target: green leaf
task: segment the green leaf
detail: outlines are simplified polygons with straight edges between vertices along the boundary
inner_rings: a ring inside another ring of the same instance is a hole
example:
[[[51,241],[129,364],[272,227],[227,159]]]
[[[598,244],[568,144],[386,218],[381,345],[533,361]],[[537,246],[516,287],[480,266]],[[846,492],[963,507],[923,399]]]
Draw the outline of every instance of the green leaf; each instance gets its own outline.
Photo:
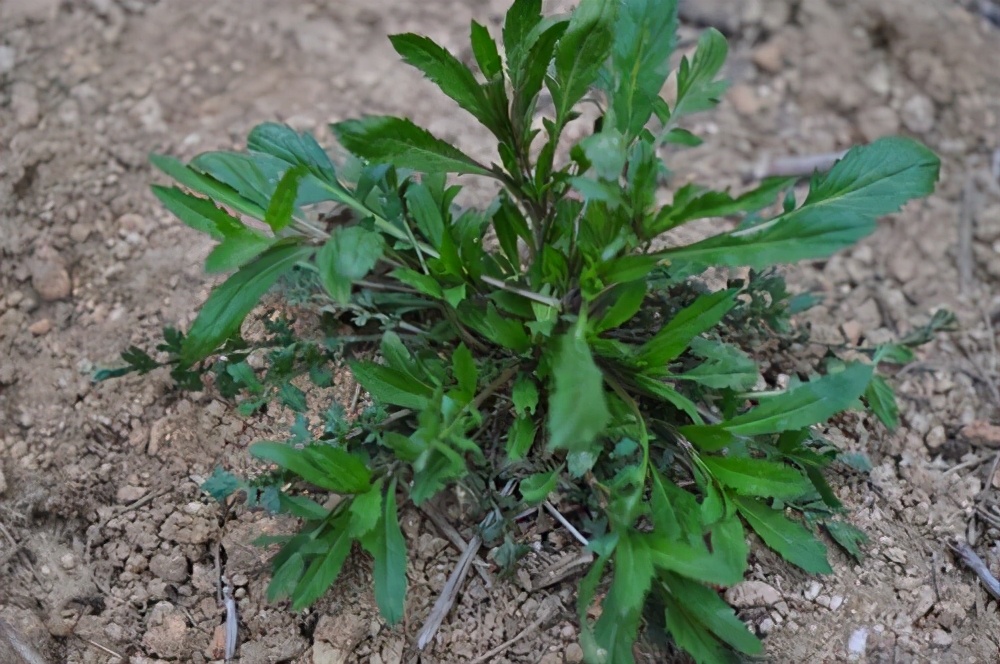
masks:
[[[513,384],[511,396],[515,412],[519,417],[529,413],[534,416],[539,400],[539,394],[537,385],[533,379],[526,374],[520,374]]]
[[[512,78],[516,79],[524,54],[529,46],[529,35],[542,21],[542,0],[515,0],[506,13],[502,34],[503,42]]]
[[[825,421],[834,415],[854,405],[865,390],[872,376],[873,366],[868,364],[854,363],[843,370],[800,385],[788,391],[761,401],[758,406],[741,415],[715,425],[691,425],[680,428],[681,433],[701,448],[708,451],[723,447],[731,441],[733,436],[754,436],[800,429]]]
[[[568,21],[547,19],[533,29],[526,40],[531,45],[515,50],[507,49],[508,68],[513,89],[512,110],[512,120],[521,126],[524,143],[529,145],[533,136],[531,127],[534,108],[549,71],[549,67],[558,43],[568,27]]]
[[[759,654],[762,650],[762,644],[736,616],[734,610],[721,599],[716,592],[701,584],[695,583],[676,575],[668,575],[665,580],[673,597],[681,600],[672,606],[672,611],[683,611],[694,622],[700,623],[718,638],[737,650],[749,655]]]
[[[572,15],[569,26],[556,47],[553,76],[547,81],[555,106],[557,123],[565,124],[571,110],[595,82],[598,72],[610,54],[613,40],[613,30],[617,5],[617,0],[581,0]]]
[[[525,414],[516,418],[509,431],[506,447],[506,452],[509,459],[513,461],[523,459],[535,441],[537,434],[537,427],[533,419]]]
[[[737,497],[735,500],[740,513],[751,527],[760,537],[766,545],[778,553],[786,560],[810,573],[831,573],[832,569],[827,560],[825,546],[800,524],[789,519],[780,511],[772,508],[759,500],[751,498]]]
[[[339,528],[328,539],[327,547],[323,554],[313,560],[292,594],[293,599],[292,606],[293,611],[299,611],[309,606],[321,597],[336,580],[351,549],[352,539],[345,529]]]
[[[578,147],[582,148],[587,158],[598,177],[602,180],[617,183],[621,177],[625,166],[626,158],[626,144],[625,137],[615,129],[606,128],[602,132],[590,135],[579,142]]]
[[[200,311],[190,329],[182,347],[181,361],[187,367],[212,353],[220,344],[238,331],[244,319],[275,282],[298,262],[307,260],[313,252],[312,248],[295,245],[283,244],[271,248],[255,260],[241,268],[222,284],[214,289]]]
[[[326,486],[334,491],[344,494],[359,494],[371,490],[371,474],[366,465],[360,458],[340,448],[327,444],[313,444],[304,448],[305,455],[313,465],[331,479]]]
[[[472,353],[463,342],[457,347],[452,355],[452,370],[461,392],[470,400],[475,396],[478,382],[478,371]]]
[[[406,570],[407,561],[405,541],[399,525],[395,495],[396,484],[394,479],[386,494],[384,504],[385,510],[376,528],[362,538],[362,545],[374,557],[374,567],[373,571],[376,602],[384,619],[391,625],[399,623],[404,615],[407,583]]]
[[[794,185],[794,178],[773,177],[764,180],[760,186],[734,198],[728,192],[705,191],[694,185],[688,185],[678,190],[671,205],[665,206],[658,212],[650,229],[650,235],[656,235],[692,220],[716,217],[724,217],[740,213],[757,211],[773,203],[780,192]]]
[[[735,305],[737,292],[735,288],[716,292],[698,297],[694,303],[678,312],[655,336],[642,346],[639,358],[647,365],[653,367],[661,367],[682,354],[695,337],[717,325]]]
[[[706,360],[685,373],[674,376],[678,379],[691,381],[713,389],[749,390],[758,382],[759,374],[756,364],[746,353],[732,345],[695,337],[691,344],[691,351]]]
[[[414,380],[401,371],[370,362],[354,362],[348,363],[355,378],[372,397],[382,403],[394,405],[419,411],[426,407],[431,393],[427,386]]]
[[[497,125],[484,89],[477,81],[471,70],[445,49],[426,37],[409,33],[389,36],[394,48],[404,61],[422,72],[462,108],[470,113],[491,130],[496,129]]]
[[[203,174],[185,165],[177,159],[165,155],[151,154],[150,161],[155,167],[174,179],[181,185],[196,192],[207,196],[215,203],[220,204],[253,218],[263,220],[265,213],[263,205],[246,198],[230,186],[218,180]]]
[[[679,647],[689,654],[696,664],[737,664],[741,661],[734,652],[726,647],[697,619],[692,615],[687,603],[687,598],[678,598],[668,593],[664,598],[666,627],[673,639]]]
[[[207,493],[214,499],[219,502],[223,502],[231,495],[241,487],[241,481],[234,475],[218,466],[215,467],[211,476],[202,483],[201,489]]]
[[[353,538],[358,538],[368,533],[377,526],[382,516],[383,504],[381,481],[370,490],[356,496],[352,501],[349,509],[350,517],[348,532]]]
[[[842,521],[833,520],[823,521],[823,526],[837,543],[840,546],[859,562],[863,561],[864,555],[860,547],[864,544],[868,542],[869,538],[864,532],[849,524]]]
[[[890,137],[878,140],[867,146],[855,147],[826,174],[814,177],[809,194],[802,206],[768,221],[658,254],[661,258],[707,265],[763,267],[806,259],[824,258],[874,231],[876,218],[896,211],[907,201],[930,193],[938,176],[940,162],[932,152],[918,142],[906,138]]]
[[[473,21],[471,25],[471,42],[474,56],[480,69],[488,80],[502,72],[502,64],[496,43],[490,35],[488,29],[480,23]]]
[[[628,283],[619,284],[612,289],[609,295],[611,304],[603,314],[593,324],[593,330],[596,335],[609,330],[614,329],[628,322],[639,310],[647,294],[647,286],[645,280],[636,280]]]
[[[249,447],[251,454],[260,459],[273,463],[306,481],[319,487],[341,494],[359,493],[368,489],[370,473],[359,459],[344,451],[325,444],[317,444],[302,448],[296,448],[284,443],[260,442]]]
[[[614,32],[614,43],[611,56],[612,88],[609,94],[615,127],[627,137],[637,136],[652,115],[654,101],[658,98],[670,71],[669,57],[674,50],[677,26],[677,0],[625,0],[619,10]]]
[[[613,598],[615,607],[624,612],[630,612],[641,609],[651,586],[654,574],[654,568],[649,547],[649,540],[633,530],[621,534],[614,555],[614,571],[613,582],[608,594]]]
[[[888,429],[893,430],[899,426],[899,408],[892,388],[882,375],[874,375],[864,393],[865,400],[872,411]]]
[[[672,540],[657,531],[644,536],[649,538],[648,547],[653,564],[658,568],[676,573],[703,583],[719,585],[729,585],[737,583],[742,579],[742,571],[734,566],[723,552],[710,552],[703,542],[694,538],[690,541]]]
[[[328,155],[310,134],[297,132],[288,126],[276,123],[263,123],[255,127],[250,133],[247,140],[248,150],[271,155],[292,166],[303,166],[312,174],[322,181],[333,184],[337,183],[334,167]]]
[[[796,469],[787,465],[771,461],[742,457],[727,457],[705,456],[700,460],[719,482],[741,494],[746,495],[792,499],[798,498],[812,489],[811,483]]]
[[[282,493],[278,494],[280,511],[306,520],[319,521],[326,519],[331,512],[314,501],[304,496],[295,496]]]
[[[269,602],[276,602],[283,598],[291,596],[299,582],[305,568],[304,557],[298,553],[294,553],[273,571],[271,580],[267,589],[267,598]]]
[[[327,292],[334,301],[340,304],[349,302],[352,284],[368,275],[382,256],[385,244],[381,234],[356,225],[345,227],[341,226],[334,228],[329,238],[317,254],[316,263],[320,273],[320,278]]]
[[[439,139],[408,120],[389,116],[370,116],[363,119],[345,121],[332,125],[331,128],[343,146],[352,153],[373,163],[385,163],[426,173],[446,173],[492,175],[488,169],[446,142]]]
[[[279,389],[279,396],[282,403],[290,409],[296,412],[301,413],[307,409],[306,395],[303,391],[290,382],[284,382]]]
[[[594,361],[589,348],[579,329],[575,333],[567,334],[560,339],[558,353],[552,364],[553,384],[548,413],[549,447],[553,449],[566,449],[570,451],[587,450],[598,436],[603,433],[611,417],[604,391],[602,374]]]
[[[242,228],[230,234],[210,252],[205,262],[205,271],[209,273],[216,273],[229,271],[241,267],[258,256],[274,244],[275,240],[268,238],[254,230]]]
[[[710,109],[717,105],[728,85],[725,81],[714,80],[725,62],[728,52],[728,47],[725,37],[716,29],[710,28],[701,33],[693,59],[683,58],[677,74],[678,88],[676,102],[670,118],[673,123],[682,116]]]
[[[266,173],[256,158],[250,154],[231,152],[207,152],[196,156],[190,163],[190,167],[212,178],[229,186],[245,199],[251,201],[265,210],[280,176],[277,172]],[[273,182],[268,176],[274,176]]]
[[[234,228],[242,226],[241,222],[216,206],[213,201],[188,194],[175,187],[166,187],[158,185],[152,185],[152,191],[162,204],[184,223],[195,230],[205,233],[217,240],[223,240],[225,233],[223,228]]]
[[[557,485],[561,467],[547,473],[538,473],[530,475],[522,480],[519,486],[524,502],[529,505],[537,504],[544,501]]]
[[[275,233],[285,228],[291,223],[299,190],[300,181],[308,174],[306,166],[297,166],[287,170],[279,182],[270,201],[265,213],[265,221]]]

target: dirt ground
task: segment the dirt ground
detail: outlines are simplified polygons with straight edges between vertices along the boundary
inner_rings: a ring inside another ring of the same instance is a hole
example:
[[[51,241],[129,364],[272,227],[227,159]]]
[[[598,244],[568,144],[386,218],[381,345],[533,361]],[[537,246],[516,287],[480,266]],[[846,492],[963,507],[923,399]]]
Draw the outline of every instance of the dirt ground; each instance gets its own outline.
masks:
[[[0,616],[19,628],[52,662],[209,662],[221,657],[215,552],[222,550],[236,588],[241,626],[241,663],[308,662],[580,662],[572,580],[538,591],[525,574],[487,588],[475,573],[429,651],[417,658],[411,643],[459,554],[418,511],[401,515],[412,552],[407,622],[395,630],[382,623],[369,593],[367,563],[359,556],[330,596],[300,616],[265,600],[267,552],[249,545],[256,536],[288,525],[245,512],[221,526],[219,510],[197,487],[215,466],[246,468],[246,445],[266,435],[273,422],[243,420],[213,394],[172,395],[164,375],[92,385],[89,376],[129,344],[150,344],[164,324],[187,324],[208,289],[200,264],[208,247],[156,204],[147,187],[155,178],[145,159],[151,149],[189,158],[200,151],[238,146],[253,124],[272,119],[315,130],[329,146],[325,122],[369,112],[402,113],[487,159],[491,150],[460,112],[396,59],[384,35],[405,30],[427,33],[468,60],[467,23],[474,16],[496,27],[506,1],[467,2],[198,0],[0,0]],[[691,47],[699,25],[717,25],[731,37],[730,94],[720,110],[697,119],[707,144],[674,160],[679,177],[743,186],[775,157],[833,151],[892,132],[920,137],[945,161],[938,193],[883,224],[874,236],[848,253],[792,271],[792,285],[822,292],[827,301],[807,316],[819,341],[881,341],[918,327],[940,306],[957,312],[962,327],[924,348],[919,362],[897,376],[904,426],[891,435],[869,420],[847,417],[829,434],[847,449],[867,453],[874,467],[867,478],[845,475],[837,484],[852,521],[872,538],[863,564],[832,551],[834,575],[817,579],[797,572],[757,546],[739,614],[765,639],[769,662],[1000,662],[998,605],[951,555],[946,542],[957,535],[968,539],[996,573],[1000,571],[999,437],[1000,373],[995,326],[1000,323],[1000,29],[985,18],[994,3],[941,0],[704,0],[686,4],[682,44]],[[536,568],[577,550],[541,551],[533,558]]]

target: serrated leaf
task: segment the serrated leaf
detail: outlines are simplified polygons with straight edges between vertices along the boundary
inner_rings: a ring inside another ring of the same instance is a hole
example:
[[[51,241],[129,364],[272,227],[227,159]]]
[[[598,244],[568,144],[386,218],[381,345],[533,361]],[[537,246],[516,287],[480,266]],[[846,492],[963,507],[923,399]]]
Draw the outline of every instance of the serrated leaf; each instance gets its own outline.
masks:
[[[528,41],[529,35],[542,21],[542,0],[514,0],[506,14],[502,34],[503,43],[508,61],[508,67],[515,71],[520,68],[521,57],[529,45]],[[515,72],[511,71],[512,78],[516,78]]]
[[[826,559],[826,547],[801,525],[785,517],[781,511],[773,509],[763,502],[754,498],[735,497],[737,507],[740,513],[765,544],[791,563],[810,573],[831,573],[832,569]]]
[[[824,527],[835,541],[848,553],[859,562],[863,561],[864,555],[860,547],[864,544],[868,542],[869,538],[864,532],[849,524],[842,521],[833,520],[829,520],[822,523]]]
[[[214,289],[196,317],[183,343],[181,354],[181,361],[186,367],[208,356],[224,341],[238,331],[244,319],[275,282],[298,262],[307,260],[313,252],[311,248],[290,244],[284,244],[273,247],[229,277],[224,283]]]
[[[872,376],[873,365],[854,363],[837,373],[827,375],[761,401],[759,405],[743,414],[718,424],[708,425],[688,425],[680,428],[681,433],[702,449],[709,451],[723,447],[733,440],[733,436],[751,436],[776,433],[804,428],[827,420],[834,415],[854,405],[866,388]]]
[[[740,660],[734,652],[725,646],[699,621],[689,611],[686,598],[677,598],[668,593],[664,599],[666,628],[678,646],[690,655],[696,664],[737,664]]]
[[[677,74],[677,100],[671,114],[671,122],[675,122],[682,116],[710,109],[717,105],[728,85],[725,81],[715,80],[725,61],[728,53],[728,45],[724,36],[716,29],[710,28],[701,33],[693,59],[683,58]]]
[[[573,12],[569,25],[556,47],[553,75],[547,82],[555,104],[557,122],[565,123],[571,110],[595,82],[598,72],[610,54],[613,38],[613,30],[617,5],[616,0],[582,0]]]
[[[558,482],[560,469],[558,468],[554,470],[546,473],[535,473],[521,480],[519,487],[524,502],[529,505],[538,504],[545,500],[548,496],[555,488]]]
[[[556,357],[552,363],[553,385],[549,406],[548,423],[550,448],[574,451],[587,450],[593,442],[604,430],[610,419],[610,415],[604,390],[602,373],[595,363],[585,340],[578,331],[561,337]]]
[[[490,171],[456,148],[406,119],[388,116],[370,116],[363,119],[344,121],[330,126],[340,142],[351,153],[374,163],[385,163],[426,173],[446,173],[492,175]]]
[[[658,98],[670,71],[669,58],[674,49],[677,26],[677,0],[625,0],[619,10],[614,32],[614,43],[611,54],[612,84],[609,96],[616,129],[628,137],[634,137],[640,132],[652,115],[654,100]]]
[[[472,71],[445,49],[427,37],[409,33],[389,36],[394,48],[404,61],[419,70],[462,108],[470,113],[488,128],[495,130],[497,125],[484,89],[475,78]]]
[[[673,261],[712,265],[763,267],[806,259],[824,258],[874,231],[876,218],[896,211],[907,201],[930,194],[938,175],[940,161],[932,152],[918,142],[905,138],[891,137],[878,140],[867,146],[855,147],[826,174],[815,177],[805,202],[797,209],[760,224],[715,236],[687,246],[661,252],[658,256]]]
[[[243,228],[231,233],[210,252],[205,262],[204,268],[207,273],[213,273],[226,272],[241,267],[262,253],[274,244],[275,240],[267,237],[253,230]]]
[[[794,178],[773,177],[766,179],[757,187],[735,198],[727,192],[705,191],[694,185],[686,185],[675,194],[672,204],[661,208],[650,227],[650,235],[656,235],[693,220],[716,217],[724,217],[744,212],[754,212],[774,203],[778,194],[794,184]]]
[[[715,326],[735,306],[737,289],[728,289],[714,292],[700,297],[669,320],[654,337],[644,344],[640,350],[640,360],[649,366],[656,368],[662,367],[668,362],[680,356],[695,337]]]
[[[474,20],[471,25],[471,42],[474,56],[479,67],[487,79],[491,79],[502,72],[502,63],[496,43],[490,35],[488,29]]]
[[[664,534],[655,531],[645,536],[649,538],[648,546],[652,562],[657,568],[673,572],[700,582],[719,585],[729,585],[737,583],[742,579],[742,571],[732,565],[727,556],[719,552],[710,552],[697,532],[689,541],[671,540]],[[692,512],[697,520],[697,507]]]
[[[382,484],[380,479],[369,491],[359,494],[353,498],[349,509],[350,519],[348,526],[348,532],[352,537],[357,538],[366,534],[376,527],[382,515],[383,505]]]
[[[798,498],[812,489],[811,483],[796,469],[787,465],[767,460],[742,457],[728,457],[702,456],[701,461],[719,482],[740,494],[745,495],[791,499]]]
[[[673,597],[682,600],[671,607],[675,611],[684,611],[693,622],[699,623],[716,637],[737,650],[749,655],[759,654],[762,650],[762,644],[735,615],[734,610],[721,599],[716,592],[702,585],[675,575],[668,575],[665,579]]]
[[[358,226],[340,227],[335,228],[326,242],[317,254],[316,264],[320,274],[320,279],[330,297],[340,304],[346,304],[350,298],[351,288],[354,281],[364,278],[375,266],[382,256],[385,244],[381,234]]]
[[[290,409],[298,413],[306,412],[307,406],[306,396],[303,391],[290,382],[284,382],[279,389],[279,397],[282,403]]]

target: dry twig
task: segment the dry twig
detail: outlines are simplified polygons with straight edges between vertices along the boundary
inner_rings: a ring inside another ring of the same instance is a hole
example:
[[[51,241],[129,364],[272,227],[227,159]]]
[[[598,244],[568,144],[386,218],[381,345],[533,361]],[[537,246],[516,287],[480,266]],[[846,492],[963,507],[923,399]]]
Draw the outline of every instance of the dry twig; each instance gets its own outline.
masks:
[[[0,618],[0,652],[7,651],[12,652],[15,656],[20,657],[24,664],[48,664],[45,659],[16,629],[6,621]]]
[[[771,159],[760,164],[754,169],[753,175],[755,179],[763,179],[769,177],[776,177],[807,176],[816,171],[824,172],[830,170],[835,163],[847,153],[841,150],[840,152],[824,153],[809,155],[780,157]]]
[[[424,650],[440,627],[457,598],[458,593],[467,575],[472,562],[482,545],[482,540],[477,534],[469,542],[465,550],[448,579],[444,588],[435,603],[424,625],[418,634],[417,643],[418,650]]]
[[[984,562],[972,549],[967,543],[959,540],[953,542],[949,542],[949,546],[959,559],[976,574],[987,590],[994,598],[1000,600],[1000,583],[990,571]]]
[[[428,503],[420,506],[419,508],[434,524],[438,529],[456,548],[459,552],[463,552],[467,549],[468,544],[457,530],[451,525],[440,511],[435,507]],[[493,584],[491,575],[482,565],[476,564],[474,560],[473,565],[477,572],[483,580],[486,588],[491,588]]]

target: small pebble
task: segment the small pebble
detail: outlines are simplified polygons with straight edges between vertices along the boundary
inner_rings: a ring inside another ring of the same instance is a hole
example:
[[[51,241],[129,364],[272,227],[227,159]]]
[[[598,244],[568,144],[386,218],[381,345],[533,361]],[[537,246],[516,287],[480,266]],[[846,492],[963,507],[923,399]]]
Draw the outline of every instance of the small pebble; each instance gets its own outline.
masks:
[[[53,325],[51,320],[47,318],[43,318],[30,325],[28,329],[33,336],[43,336],[47,334],[51,331]]]

